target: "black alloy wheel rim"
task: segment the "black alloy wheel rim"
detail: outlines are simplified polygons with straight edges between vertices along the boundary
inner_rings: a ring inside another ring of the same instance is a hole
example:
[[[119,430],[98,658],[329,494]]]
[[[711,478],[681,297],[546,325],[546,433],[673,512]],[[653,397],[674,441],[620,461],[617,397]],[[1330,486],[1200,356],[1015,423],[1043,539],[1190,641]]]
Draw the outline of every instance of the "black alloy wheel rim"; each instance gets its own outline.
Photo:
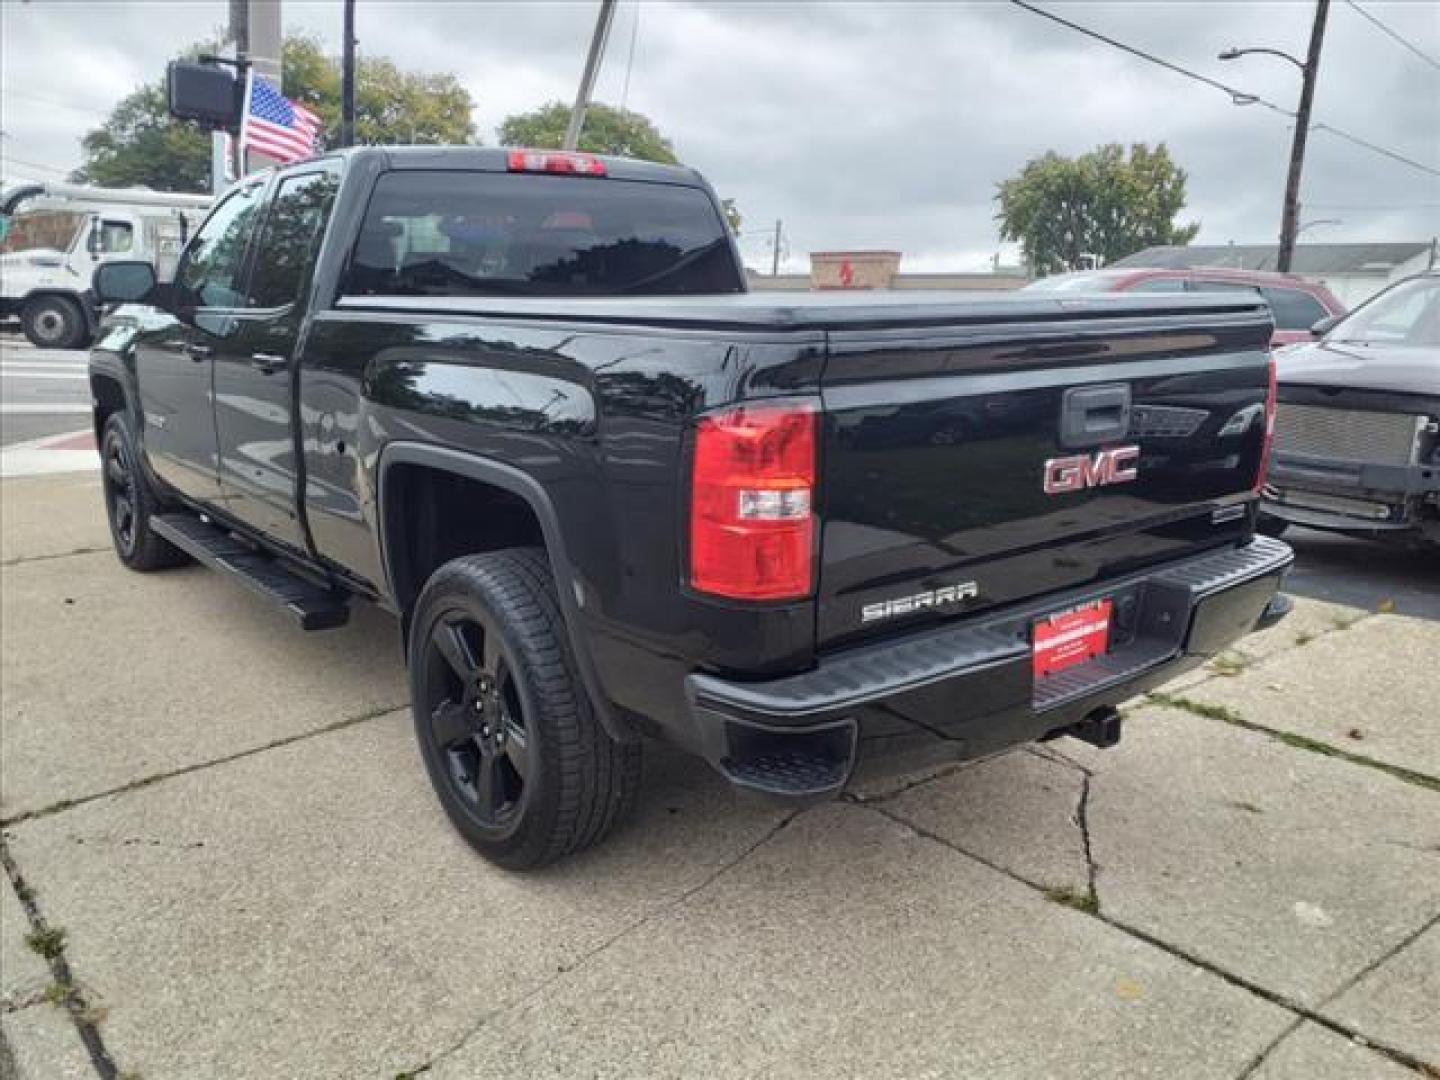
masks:
[[[533,782],[535,751],[519,688],[503,649],[500,634],[490,621],[463,610],[449,610],[434,621],[424,647],[420,701],[432,745],[431,750],[443,776],[469,816],[481,827],[503,833],[512,830],[523,813]]]
[[[136,493],[134,472],[123,440],[113,435],[105,441],[104,480],[112,528],[117,542],[124,553],[129,554],[134,548],[136,532]]]

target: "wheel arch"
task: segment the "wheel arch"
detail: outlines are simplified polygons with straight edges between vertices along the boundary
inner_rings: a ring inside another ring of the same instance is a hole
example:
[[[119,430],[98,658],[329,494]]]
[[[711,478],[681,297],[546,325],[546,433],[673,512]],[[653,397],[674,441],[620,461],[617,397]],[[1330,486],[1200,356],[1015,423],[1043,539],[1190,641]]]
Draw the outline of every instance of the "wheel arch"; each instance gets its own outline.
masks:
[[[536,478],[508,464],[471,453],[426,444],[401,441],[388,444],[382,452],[377,469],[377,521],[381,560],[389,596],[401,616],[404,632],[408,636],[411,611],[424,583],[406,566],[406,553],[400,536],[403,525],[400,514],[404,505],[395,484],[406,468],[416,468],[485,485],[520,501],[534,517],[555,582],[557,598],[578,672],[595,710],[609,734],[616,739],[633,738],[633,733],[605,694],[584,634],[578,582],[573,574],[557,513],[547,492]]]

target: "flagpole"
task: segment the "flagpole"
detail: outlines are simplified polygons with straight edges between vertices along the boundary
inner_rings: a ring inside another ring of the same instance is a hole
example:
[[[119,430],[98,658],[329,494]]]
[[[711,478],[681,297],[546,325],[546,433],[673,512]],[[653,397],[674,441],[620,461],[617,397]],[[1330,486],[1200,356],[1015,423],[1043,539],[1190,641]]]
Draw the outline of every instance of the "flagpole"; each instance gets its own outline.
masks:
[[[237,181],[243,179],[247,175],[246,162],[246,138],[249,121],[254,75],[253,69],[247,65],[244,70],[245,88],[241,114],[241,122],[236,143],[236,175]]]

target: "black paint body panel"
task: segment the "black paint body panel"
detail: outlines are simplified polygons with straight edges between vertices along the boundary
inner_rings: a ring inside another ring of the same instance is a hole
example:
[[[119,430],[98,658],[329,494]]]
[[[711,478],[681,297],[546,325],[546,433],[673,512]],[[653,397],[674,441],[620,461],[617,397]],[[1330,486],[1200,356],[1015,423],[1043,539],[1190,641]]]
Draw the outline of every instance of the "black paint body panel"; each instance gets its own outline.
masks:
[[[740,681],[773,679],[814,668],[828,651],[925,627],[934,613],[860,631],[859,605],[967,576],[981,583],[980,602],[950,619],[1081,586],[1250,538],[1260,435],[1253,422],[1224,437],[1219,429],[1263,401],[1270,322],[1265,304],[1243,297],[1122,295],[1099,298],[730,295],[716,297],[583,299],[340,297],[337,290],[375,179],[388,169],[504,169],[501,150],[358,150],[336,157],[343,178],[305,295],[295,298],[294,352],[266,404],[288,401],[290,445],[275,436],[286,420],[268,413],[243,431],[263,433],[267,467],[247,493],[225,491],[225,460],[245,461],[238,445],[220,445],[215,492],[172,488],[172,494],[304,568],[405,615],[386,538],[386,505],[409,467],[432,467],[491,482],[530,504],[546,535],[573,646],[598,708],[616,733],[630,717],[696,751],[702,750],[685,685],[696,672]],[[817,496],[821,532],[818,595],[799,602],[744,605],[700,596],[686,586],[689,447],[697,414],[725,405],[777,396],[819,399],[825,408]],[[1125,384],[1131,425],[1145,418],[1139,480],[1127,487],[1048,498],[1039,490],[1043,461],[1060,450],[1060,404],[1068,387]],[[92,362],[92,374],[122,388],[138,432],[146,430],[136,394],[135,349],[169,332],[163,319],[108,336]],[[254,513],[235,513],[226,500],[276,493],[290,483],[299,496],[282,530],[256,529]],[[612,160],[613,175],[644,182],[705,185],[688,170]],[[189,408],[176,423],[216,425],[210,410]],[[240,438],[233,410],[218,432],[227,443]]]

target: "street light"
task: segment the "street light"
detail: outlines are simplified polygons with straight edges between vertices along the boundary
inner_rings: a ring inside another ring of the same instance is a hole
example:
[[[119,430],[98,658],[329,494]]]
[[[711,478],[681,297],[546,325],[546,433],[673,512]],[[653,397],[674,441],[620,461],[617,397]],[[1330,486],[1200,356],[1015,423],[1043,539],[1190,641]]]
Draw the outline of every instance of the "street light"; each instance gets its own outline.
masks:
[[[1217,58],[1223,61],[1233,60],[1249,54],[1266,54],[1276,56],[1288,61],[1297,67],[1303,73],[1306,69],[1305,64],[1294,56],[1281,50],[1259,47],[1239,49],[1233,47],[1220,53]]]
[[[1282,219],[1276,268],[1282,272],[1290,271],[1296,239],[1299,233],[1299,192],[1306,141],[1310,125],[1310,113],[1330,0],[1317,0],[1307,57],[1304,62],[1281,50],[1266,47],[1230,48],[1217,55],[1219,60],[1228,61],[1252,54],[1267,54],[1286,60],[1301,72],[1302,88],[1298,107],[1282,213]],[[1238,105],[1254,104],[1254,99],[1248,95],[1234,94],[1231,99]]]

